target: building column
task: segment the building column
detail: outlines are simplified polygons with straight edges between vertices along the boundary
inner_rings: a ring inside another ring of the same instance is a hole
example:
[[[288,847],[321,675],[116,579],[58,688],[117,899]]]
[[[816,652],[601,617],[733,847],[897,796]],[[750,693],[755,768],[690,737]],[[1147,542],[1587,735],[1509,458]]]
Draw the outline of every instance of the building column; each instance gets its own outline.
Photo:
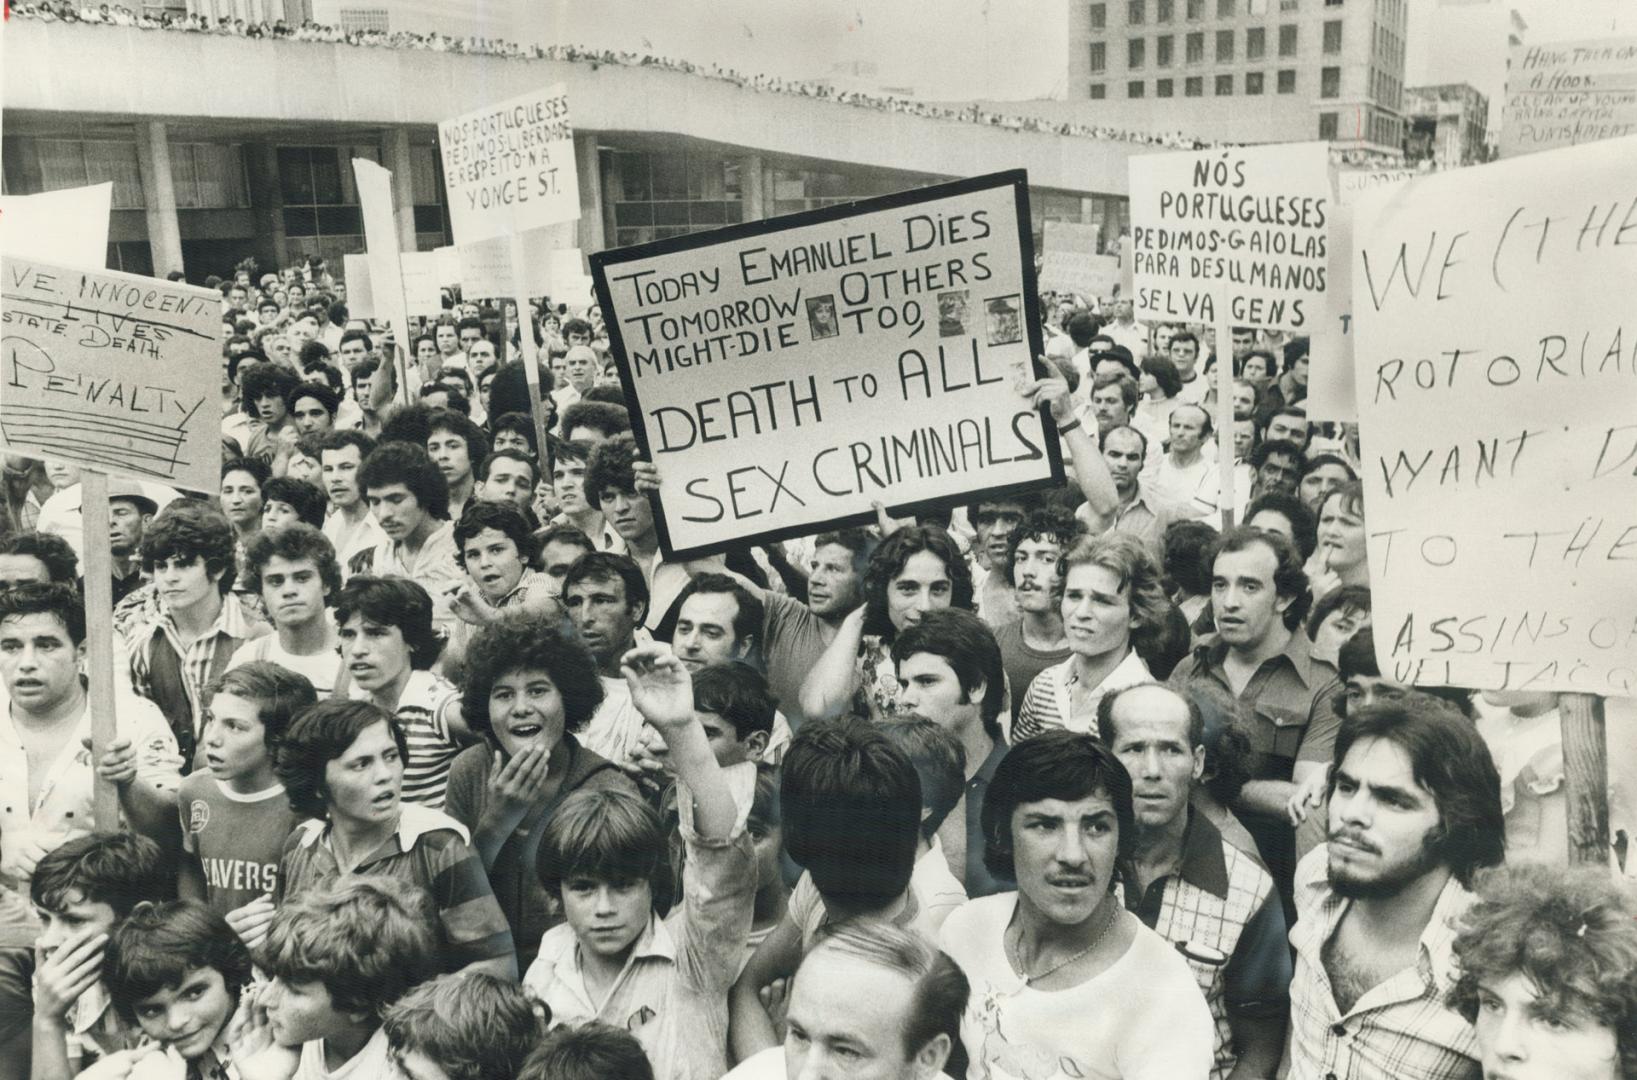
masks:
[[[145,215],[154,274],[158,278],[184,269],[179,225],[165,122],[151,121],[139,126],[136,143],[144,196]]]
[[[247,144],[246,149],[249,156],[249,192],[255,231],[253,246],[260,264],[274,270],[290,263],[283,213],[282,190],[276,149],[271,142],[264,139]]]
[[[764,220],[768,216],[764,185],[764,171],[762,155],[750,154],[740,158],[739,168],[742,200],[742,220],[747,222]]]
[[[397,227],[399,244],[401,252],[415,252],[417,248],[414,208],[414,196],[409,134],[407,128],[402,126],[385,131],[382,140],[382,159],[392,178],[393,211]]]
[[[602,177],[596,133],[576,132],[574,136],[574,152],[577,182],[581,213],[577,228],[578,247],[587,255],[607,248],[607,235],[605,229]]]

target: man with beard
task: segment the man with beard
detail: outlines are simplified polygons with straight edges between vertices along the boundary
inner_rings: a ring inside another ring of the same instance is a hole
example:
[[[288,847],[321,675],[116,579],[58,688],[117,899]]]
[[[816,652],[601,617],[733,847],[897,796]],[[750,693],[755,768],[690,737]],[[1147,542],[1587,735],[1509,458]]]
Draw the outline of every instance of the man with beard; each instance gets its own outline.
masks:
[[[1022,703],[1024,692],[1040,672],[1068,659],[1070,652],[1064,629],[1060,602],[1063,582],[1062,556],[1085,529],[1066,509],[1050,508],[1037,510],[1012,533],[1006,564],[1008,579],[1013,586],[1018,618],[994,628],[994,636],[1000,649],[1008,684],[1021,689],[1012,696],[1011,720],[1015,720]]]
[[[1413,1076],[1429,1080],[1478,1078],[1480,1071],[1476,1032],[1443,998],[1456,973],[1453,925],[1474,900],[1470,891],[1476,871],[1504,861],[1504,827],[1498,774],[1487,748],[1469,720],[1427,695],[1410,694],[1352,714],[1338,737],[1329,791],[1328,842],[1310,853],[1297,868],[1296,898],[1299,917],[1290,939],[1297,953],[1292,993],[1291,1080],[1315,1080],[1330,1076],[1377,1080]]]

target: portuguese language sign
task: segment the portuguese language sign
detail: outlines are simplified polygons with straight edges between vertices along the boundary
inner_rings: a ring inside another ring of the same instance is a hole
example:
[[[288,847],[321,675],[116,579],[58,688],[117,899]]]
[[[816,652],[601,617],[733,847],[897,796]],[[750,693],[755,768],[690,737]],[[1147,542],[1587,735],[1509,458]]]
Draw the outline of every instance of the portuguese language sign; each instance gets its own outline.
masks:
[[[1504,157],[1637,134],[1637,38],[1576,41],[1514,47],[1508,73],[1507,94],[1500,136],[1500,153]]]
[[[1122,247],[1132,269],[1136,318],[1140,320],[1216,324],[1223,319],[1216,305],[1227,305],[1226,321],[1234,325],[1306,332],[1322,317],[1328,276],[1327,231],[1331,200],[1328,147],[1322,142],[1132,157],[1130,165],[1132,236]]]
[[[808,533],[825,526],[871,522],[875,502],[897,510],[934,499],[1043,485],[1063,479],[1055,428],[1017,392],[1018,381],[1031,377],[1031,358],[1042,353],[1028,224],[1026,173],[1013,171],[710,233],[591,256],[593,274],[640,441],[661,474],[659,537],[667,554],[689,556],[720,550],[727,545]]]
[[[565,86],[559,84],[463,115],[439,124],[439,141],[451,221],[457,242],[462,245],[577,218],[580,212],[572,130]]]
[[[0,449],[70,462],[112,474],[156,480],[199,491],[218,490],[221,442],[218,388],[222,380],[220,295],[214,291],[116,272],[72,269],[35,258],[0,256]]]
[[[1400,169],[1348,170],[1338,173],[1337,198],[1331,212],[1328,262],[1330,273],[1326,295],[1326,317],[1314,323],[1311,336],[1308,395],[1305,404],[1309,419],[1352,422],[1358,417],[1354,391],[1351,270],[1352,250],[1352,205],[1366,192],[1415,178],[1415,170]]]
[[[1382,673],[1402,683],[1637,696],[1637,309],[1637,193],[1631,179],[1637,136],[1433,175],[1366,194],[1355,208],[1354,290],[1356,386],[1360,415],[1375,637]]]

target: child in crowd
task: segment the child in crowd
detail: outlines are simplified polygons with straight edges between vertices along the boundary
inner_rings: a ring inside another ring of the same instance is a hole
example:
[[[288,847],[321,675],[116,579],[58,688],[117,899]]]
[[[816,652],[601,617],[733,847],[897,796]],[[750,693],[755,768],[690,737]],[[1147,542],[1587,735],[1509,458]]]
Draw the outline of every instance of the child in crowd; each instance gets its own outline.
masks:
[[[386,1010],[382,1025],[392,1063],[403,1080],[508,1080],[519,1075],[528,1056],[540,1040],[545,1026],[537,1004],[516,984],[482,974],[443,975],[413,988]]]
[[[517,1075],[517,1080],[654,1080],[655,1073],[640,1042],[629,1033],[606,1024],[594,1023],[574,1028],[559,1028],[547,1035]]]
[[[253,973],[250,952],[231,927],[218,915],[196,901],[180,900],[157,904],[143,902],[114,932],[106,950],[105,978],[114,1007],[122,1020],[153,1041],[149,1052],[161,1052],[172,1066],[182,1064],[185,1080],[216,1080],[236,1074],[233,1020]],[[167,1075],[178,1075],[173,1066]]]
[[[921,830],[910,888],[923,913],[922,925],[940,929],[946,916],[969,899],[965,889],[952,872],[936,832],[960,802],[965,790],[965,751],[954,734],[930,719],[914,717],[891,720],[879,726],[883,734],[907,756],[917,775],[921,789]]]
[[[780,797],[786,851],[805,871],[792,894],[785,917],[760,946],[735,983],[730,999],[733,1052],[740,1061],[779,1042],[758,996],[760,989],[793,973],[821,926],[830,921],[868,915],[932,933],[927,917],[910,886],[922,837],[922,799],[919,779],[908,757],[873,724],[849,718],[836,721],[808,723],[793,740],[783,763]]]
[[[39,860],[29,884],[30,897],[43,926],[36,943],[37,965],[33,980],[32,1077],[69,1077],[100,1058],[133,1047],[139,1034],[118,1017],[102,979],[108,937],[141,901],[167,897],[171,893],[160,848],[149,839],[126,831],[79,836],[53,849]]]
[[[299,1057],[292,1080],[390,1077],[387,1037],[381,1026],[385,1010],[430,973],[438,955],[437,938],[421,892],[391,878],[363,876],[336,882],[280,906],[257,959],[273,980],[258,998],[252,1023],[286,1054]]]
[[[305,677],[269,661],[253,661],[230,670],[209,689],[203,744],[204,767],[183,779],[178,798],[183,853],[178,870],[178,897],[201,901],[213,912],[223,916],[252,949],[260,944],[273,913],[271,899],[285,842],[299,821],[274,770],[274,756],[295,715],[318,700],[314,688]]]
[[[246,643],[233,654],[229,669],[251,661],[271,661],[306,677],[320,694],[327,697],[335,692],[341,668],[338,633],[327,608],[342,588],[341,570],[333,544],[317,527],[299,523],[256,533],[246,544],[243,572],[249,590],[260,598],[276,632]]]
[[[401,801],[407,751],[405,737],[392,716],[367,701],[327,701],[305,710],[289,729],[277,755],[277,770],[296,814],[307,819],[291,835],[284,848],[274,903],[278,907],[347,874],[378,874],[431,895],[438,926],[435,955],[450,972],[470,966],[508,979],[517,977],[512,938],[477,854],[468,846],[465,828],[439,811]]]
[[[579,791],[554,812],[545,830],[538,863],[542,884],[562,902],[567,922],[547,932],[524,985],[551,1009],[553,1026],[602,1021],[634,1033],[659,1078],[719,1077],[726,1069],[727,1019],[726,996],[750,927],[756,878],[754,850],[743,823],[750,806],[755,769],[748,762],[723,775],[695,711],[690,677],[679,659],[662,646],[649,646],[627,652],[621,665],[636,709],[664,737],[679,786],[678,807],[687,856],[681,907],[671,912],[665,831],[657,812],[627,791]],[[730,778],[743,791],[738,799],[730,788]]]

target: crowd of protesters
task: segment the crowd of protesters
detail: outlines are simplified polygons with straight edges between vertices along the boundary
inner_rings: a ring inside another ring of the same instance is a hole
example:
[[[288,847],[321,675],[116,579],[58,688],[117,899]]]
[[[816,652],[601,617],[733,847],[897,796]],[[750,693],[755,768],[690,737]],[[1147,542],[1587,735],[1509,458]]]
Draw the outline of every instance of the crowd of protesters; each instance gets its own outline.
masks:
[[[639,451],[600,311],[543,301],[526,312],[458,297],[405,341],[348,313],[344,284],[318,258],[270,272],[245,263],[222,279],[221,489],[207,498],[117,479],[111,483],[117,737],[92,748],[82,577],[86,544],[75,467],[7,458],[0,546],[0,1077],[224,1080],[874,1077],[924,1080],[1466,1078],[1637,1080],[1637,900],[1627,876],[1628,776],[1615,768],[1608,866],[1569,866],[1564,756],[1554,695],[1407,687],[1377,667],[1357,429],[1308,421],[1306,340],[1235,330],[1219,352],[1205,327],[1137,323],[1128,302],[1043,296],[1044,356],[1011,391],[1055,420],[1071,469],[1061,489],[997,497],[681,563],[660,550],[651,496],[660,473]],[[1219,365],[1233,368],[1234,527],[1224,529],[1214,390]],[[537,339],[548,438],[539,444],[517,341]],[[96,780],[118,792],[119,829],[93,819]]]

